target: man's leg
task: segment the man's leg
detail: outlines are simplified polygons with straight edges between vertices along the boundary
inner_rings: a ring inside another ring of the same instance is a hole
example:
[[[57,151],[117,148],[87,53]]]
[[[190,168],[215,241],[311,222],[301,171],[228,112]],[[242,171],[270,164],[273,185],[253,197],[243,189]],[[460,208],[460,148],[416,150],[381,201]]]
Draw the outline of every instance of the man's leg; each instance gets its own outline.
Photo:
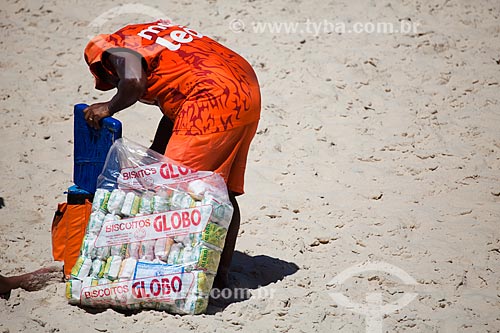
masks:
[[[149,148],[161,154],[165,154],[166,148],[172,134],[174,124],[167,116],[163,116],[160,121],[152,144]]]
[[[240,212],[239,207],[234,194],[230,191],[229,195],[231,203],[234,209],[233,215],[228,230],[223,251],[222,252],[218,270],[216,277],[214,281],[214,288],[218,288],[220,289],[225,288],[229,286],[229,280],[228,276],[231,263],[235,248],[237,238],[240,226]]]

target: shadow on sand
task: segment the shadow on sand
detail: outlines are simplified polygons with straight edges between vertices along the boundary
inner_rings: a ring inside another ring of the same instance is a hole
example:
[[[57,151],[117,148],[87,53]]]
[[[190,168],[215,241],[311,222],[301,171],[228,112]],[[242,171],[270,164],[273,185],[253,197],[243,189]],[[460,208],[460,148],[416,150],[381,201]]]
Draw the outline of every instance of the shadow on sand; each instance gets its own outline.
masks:
[[[235,250],[232,261],[230,276],[232,287],[241,290],[250,290],[259,288],[281,280],[285,277],[293,274],[299,270],[298,266],[294,263],[271,257],[264,255],[251,256]],[[233,297],[226,298],[222,300],[213,300],[212,298],[207,310],[206,314],[214,314],[224,310],[228,306],[233,303],[240,302],[246,300],[250,297],[249,292],[246,292],[247,297],[241,297],[241,293]]]

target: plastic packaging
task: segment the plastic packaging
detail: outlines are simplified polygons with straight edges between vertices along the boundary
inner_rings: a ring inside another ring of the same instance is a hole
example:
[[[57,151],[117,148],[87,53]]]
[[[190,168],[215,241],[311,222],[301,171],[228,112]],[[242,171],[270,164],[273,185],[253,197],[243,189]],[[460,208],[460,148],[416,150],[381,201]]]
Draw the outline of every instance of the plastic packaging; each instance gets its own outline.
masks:
[[[219,262],[227,231],[233,212],[223,178],[214,172],[197,171],[175,164],[162,155],[124,139],[119,139],[114,143],[109,152],[102,172],[98,179],[96,194],[79,258],[67,283],[66,293],[69,303],[96,308],[111,307],[119,309],[153,309],[182,314],[196,314],[205,312],[208,302],[208,297]]]

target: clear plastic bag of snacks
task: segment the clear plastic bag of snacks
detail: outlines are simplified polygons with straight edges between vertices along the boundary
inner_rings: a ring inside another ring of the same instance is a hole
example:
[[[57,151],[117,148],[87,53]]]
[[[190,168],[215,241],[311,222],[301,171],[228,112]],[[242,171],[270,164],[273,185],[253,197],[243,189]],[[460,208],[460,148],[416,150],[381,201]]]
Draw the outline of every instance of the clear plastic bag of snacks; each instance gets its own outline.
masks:
[[[66,286],[66,297],[71,304],[97,308],[110,307],[121,309],[154,309],[183,314],[199,314],[206,310],[208,299],[233,211],[223,177],[213,172],[192,170],[174,163],[164,156],[137,144],[124,139],[118,139],[111,148],[103,170],[99,178],[90,216],[78,259],[71,273],[71,277]]]

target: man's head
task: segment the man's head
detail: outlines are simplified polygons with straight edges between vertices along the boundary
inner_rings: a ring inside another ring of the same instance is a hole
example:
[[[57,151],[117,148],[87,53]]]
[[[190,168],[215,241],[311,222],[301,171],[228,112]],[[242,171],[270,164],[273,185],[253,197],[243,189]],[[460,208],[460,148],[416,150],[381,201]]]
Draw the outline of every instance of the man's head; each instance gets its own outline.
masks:
[[[108,42],[109,35],[102,34],[93,38],[87,45],[84,52],[85,60],[95,78],[95,88],[104,91],[110,90],[116,87],[118,80],[119,79],[103,66],[103,55],[106,50],[114,46]]]

